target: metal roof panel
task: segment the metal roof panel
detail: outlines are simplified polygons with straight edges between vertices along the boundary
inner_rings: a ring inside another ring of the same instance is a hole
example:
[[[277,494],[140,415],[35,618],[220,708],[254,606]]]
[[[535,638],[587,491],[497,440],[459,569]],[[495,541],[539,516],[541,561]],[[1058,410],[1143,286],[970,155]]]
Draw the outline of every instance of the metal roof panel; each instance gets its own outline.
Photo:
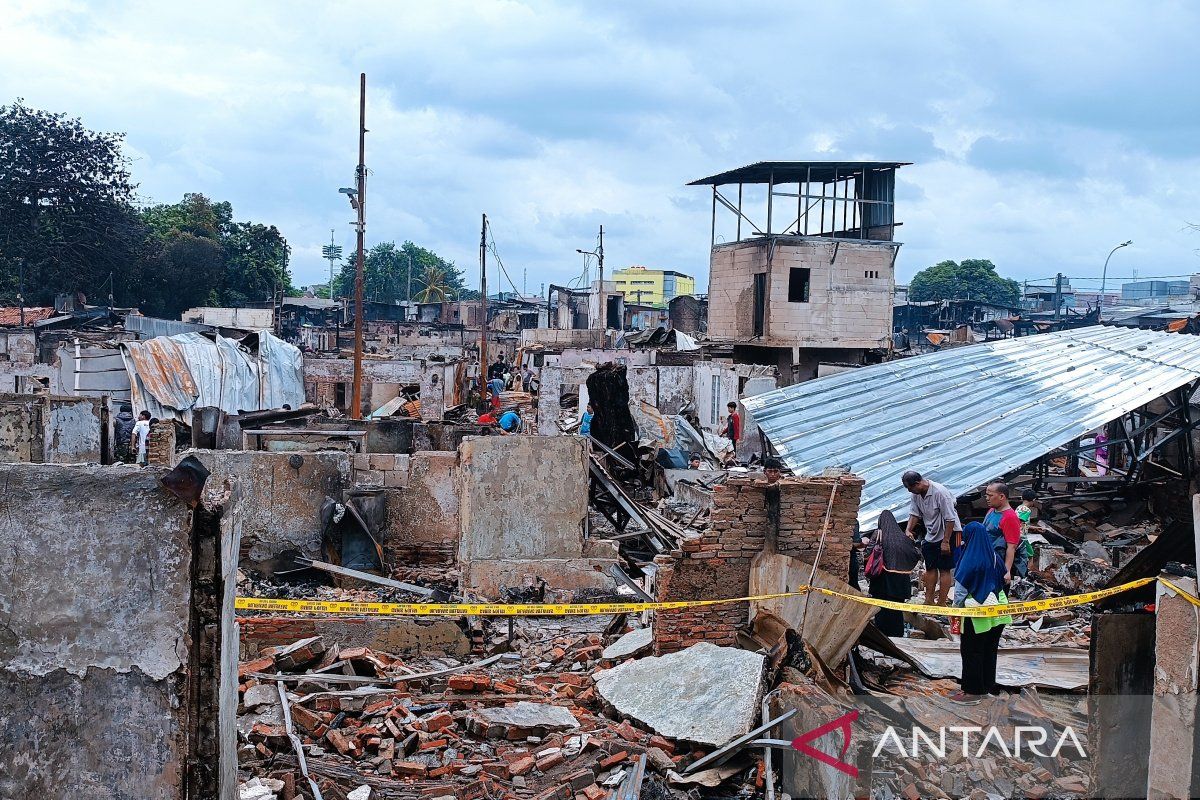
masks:
[[[815,474],[830,466],[845,466],[865,479],[859,518],[863,530],[873,529],[881,510],[901,511],[910,500],[899,479],[905,470],[914,469],[960,494],[1013,470],[1134,409],[1200,379],[1200,336],[1094,326],[955,348],[844,372],[744,399],[744,404],[785,462],[798,474]]]

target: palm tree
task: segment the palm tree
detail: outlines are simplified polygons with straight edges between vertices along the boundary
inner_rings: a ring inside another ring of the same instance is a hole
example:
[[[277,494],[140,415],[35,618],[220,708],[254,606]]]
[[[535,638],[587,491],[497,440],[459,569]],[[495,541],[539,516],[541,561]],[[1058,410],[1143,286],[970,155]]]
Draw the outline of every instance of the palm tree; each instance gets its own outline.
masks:
[[[428,265],[423,268],[419,279],[423,285],[422,289],[417,293],[416,300],[423,303],[428,302],[443,302],[447,299],[449,290],[446,271],[435,265]]]

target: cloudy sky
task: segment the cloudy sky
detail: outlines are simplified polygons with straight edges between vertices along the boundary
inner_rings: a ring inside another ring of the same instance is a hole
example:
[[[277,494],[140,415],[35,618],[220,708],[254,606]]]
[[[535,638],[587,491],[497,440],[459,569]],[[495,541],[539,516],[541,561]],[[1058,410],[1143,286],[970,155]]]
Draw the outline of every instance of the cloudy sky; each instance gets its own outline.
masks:
[[[889,3],[574,2],[139,3],[0,0],[0,105],[22,96],[29,105],[79,116],[93,129],[124,131],[143,201],[172,203],[191,190],[232,202],[238,218],[277,224],[292,245],[295,283],[319,282],[327,269],[319,254],[334,228],[338,243],[352,247],[351,214],[337,187],[351,185],[356,157],[358,74],[368,74],[368,242],[411,239],[456,261],[476,286],[479,214],[488,213],[499,252],[513,280],[532,291],[579,275],[600,223],[606,230],[607,267],[643,264],[707,277],[711,195],[687,181],[758,160],[872,159],[915,162],[899,174],[899,281],[940,259],[989,258],[1010,278],[1096,277],[1111,246],[1134,239],[1111,263],[1112,276],[1184,275],[1200,269],[1200,234],[1186,228],[1200,220],[1199,4],[1189,3]]]

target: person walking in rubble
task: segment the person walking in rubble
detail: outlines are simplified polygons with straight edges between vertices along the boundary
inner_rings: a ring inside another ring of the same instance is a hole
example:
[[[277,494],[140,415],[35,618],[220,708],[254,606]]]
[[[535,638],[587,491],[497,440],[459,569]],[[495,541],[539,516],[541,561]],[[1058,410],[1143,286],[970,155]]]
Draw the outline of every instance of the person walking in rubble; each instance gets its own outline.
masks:
[[[1005,589],[1006,567],[994,548],[991,537],[983,523],[971,522],[963,529],[964,545],[959,551],[954,573],[954,605],[960,607],[1008,604]],[[990,617],[969,617],[962,620],[960,640],[960,654],[962,661],[961,691],[951,696],[952,701],[977,704],[984,695],[995,692],[999,642],[1004,626],[1013,622],[1010,614]]]
[[[579,435],[584,436],[590,436],[590,431],[591,425],[594,415],[594,407],[589,401],[586,405],[585,411],[581,419]]]
[[[906,533],[914,539],[917,523],[923,523],[925,529],[924,540],[921,546],[925,569],[922,579],[925,591],[925,605],[946,605],[953,580],[954,548],[961,540],[962,524],[956,509],[954,495],[943,485],[926,479],[918,472],[909,470],[901,478],[904,487],[912,494]]]
[[[735,452],[737,444],[741,437],[741,418],[737,411],[737,406],[736,402],[730,401],[727,405],[729,413],[726,419],[725,426],[720,433],[731,441]]]
[[[133,427],[131,435],[130,447],[136,454],[136,463],[142,466],[147,465],[148,453],[148,442],[151,424],[151,416],[149,411],[143,410],[139,415],[138,420]]]
[[[1012,578],[1015,574],[1014,565],[1022,535],[1022,524],[1016,511],[1012,508],[1009,496],[1010,490],[1007,484],[1000,482],[993,482],[986,487],[985,498],[990,510],[984,518],[983,524],[992,540],[994,548],[1003,561],[1005,586],[1011,583]]]
[[[121,405],[120,409],[114,420],[114,447],[116,460],[123,463],[129,463],[133,460],[134,452],[132,444],[133,440],[133,430],[136,423],[131,406],[127,403]]]

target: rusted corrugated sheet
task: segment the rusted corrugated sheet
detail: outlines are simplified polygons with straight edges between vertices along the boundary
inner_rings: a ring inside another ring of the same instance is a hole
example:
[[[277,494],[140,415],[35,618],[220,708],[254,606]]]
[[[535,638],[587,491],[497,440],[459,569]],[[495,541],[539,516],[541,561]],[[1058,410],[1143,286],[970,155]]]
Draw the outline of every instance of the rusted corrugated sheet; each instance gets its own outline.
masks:
[[[162,419],[171,417],[190,425],[192,408],[213,406],[229,413],[279,408],[286,404],[296,407],[304,403],[302,357],[298,349],[264,330],[240,340],[190,333],[121,344],[121,350],[130,380],[133,411],[149,410],[152,416]]]

